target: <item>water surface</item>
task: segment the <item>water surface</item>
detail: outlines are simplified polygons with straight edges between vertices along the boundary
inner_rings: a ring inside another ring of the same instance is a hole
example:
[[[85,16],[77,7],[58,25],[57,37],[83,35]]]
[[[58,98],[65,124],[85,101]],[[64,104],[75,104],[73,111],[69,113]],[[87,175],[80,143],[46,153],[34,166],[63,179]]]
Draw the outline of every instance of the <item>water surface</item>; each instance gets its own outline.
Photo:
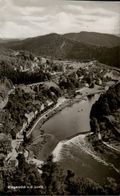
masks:
[[[97,155],[96,154],[94,150],[90,148],[89,144],[84,142],[83,138],[82,140],[82,135],[78,135],[77,137],[73,137],[79,133],[86,132],[90,131],[90,121],[89,117],[92,105],[93,105],[95,101],[99,98],[100,94],[97,94],[93,96],[88,98],[87,97],[83,100],[72,105],[73,106],[67,107],[44,123],[41,129],[44,129],[45,133],[51,135],[54,140],[50,140],[50,142],[44,146],[39,158],[45,160],[53,150],[56,153],[52,153],[57,156],[57,158],[55,158],[60,160],[61,164],[64,168],[68,169],[68,168],[72,170],[77,174],[84,177],[88,177],[94,180],[99,183],[103,183],[107,177],[112,177],[118,180],[119,180],[120,177],[119,172],[116,167],[102,159]],[[39,131],[36,129],[39,129],[39,124],[38,124],[34,133],[35,138],[38,134],[39,136]],[[112,164],[112,157],[109,157],[109,161],[110,161],[110,159]],[[64,144],[60,141],[64,141],[65,140]],[[66,139],[71,138],[70,141]]]
[[[90,121],[89,117],[91,108],[93,104],[99,97],[98,93],[90,98],[85,97],[87,98],[86,99],[72,105],[73,106],[67,107],[60,112],[58,113],[43,124],[42,129],[44,129],[46,133],[48,133],[52,134],[59,140],[63,140],[76,134],[82,132],[86,132],[90,131]]]

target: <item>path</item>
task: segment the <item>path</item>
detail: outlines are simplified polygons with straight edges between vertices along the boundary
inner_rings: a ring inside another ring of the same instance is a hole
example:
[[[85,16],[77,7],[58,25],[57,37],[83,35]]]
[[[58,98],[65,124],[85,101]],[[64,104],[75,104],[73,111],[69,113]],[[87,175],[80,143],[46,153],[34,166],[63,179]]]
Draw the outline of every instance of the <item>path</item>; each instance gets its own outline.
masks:
[[[100,131],[99,131],[98,135],[99,133],[98,138],[99,140],[99,136],[100,134],[101,141],[105,146],[119,153],[120,153],[120,150],[119,150],[106,142],[103,141],[102,138]]]
[[[58,102],[52,109],[50,109],[47,111],[41,116],[40,115],[40,119],[39,117],[38,119],[35,123],[32,128],[27,135],[28,138],[32,132],[37,125],[39,121],[51,112],[56,109],[65,102],[66,99],[62,98],[64,99],[60,98],[59,97]]]
[[[27,135],[28,138],[32,132],[37,125],[41,119],[42,119],[47,115],[56,109],[66,101],[73,100],[71,99],[66,99],[63,97],[62,97],[58,99],[58,103],[51,109],[50,109],[47,111],[41,116],[40,115],[40,119],[39,117],[38,119],[35,123],[32,128]],[[105,90],[94,89],[90,89],[88,93],[87,92],[83,92],[85,93],[80,97],[79,98],[75,98],[73,99],[80,100],[81,101],[84,97],[95,94],[104,92]]]
[[[120,153],[120,151],[116,148],[106,142],[104,142],[102,141],[103,144],[109,148],[119,153]]]
[[[6,161],[15,160],[17,161],[16,158],[19,152],[17,152],[17,148],[18,150],[21,143],[22,141],[23,143],[23,136],[21,132],[21,131],[17,133],[16,138],[18,139],[12,140],[12,152],[10,152],[6,158]],[[69,101],[69,99],[64,99],[66,98],[62,97],[58,99],[58,103],[51,109],[50,109],[47,111],[41,116],[40,116],[31,129],[27,135],[28,138],[32,132],[35,128],[41,119],[42,119],[51,112],[58,108],[58,107],[64,103],[66,102],[64,101]],[[78,99],[80,100],[84,98],[84,97],[88,95],[93,94],[93,90],[92,92],[90,92],[86,94],[86,92]],[[94,90],[94,94],[99,93],[97,92],[101,92],[104,90],[98,91],[98,90],[97,88],[95,92]],[[33,162],[36,164],[37,162],[34,160]],[[28,156],[29,152],[28,154],[27,152],[27,158]],[[32,158],[31,161],[33,160]],[[17,162],[16,163],[17,165]]]
[[[17,148],[18,150],[20,145],[23,141],[23,136],[21,132],[20,130],[16,135],[16,138],[18,139],[12,140],[11,144],[12,148],[12,152],[11,152],[7,155],[6,160],[8,163],[12,160],[15,160],[16,162],[16,166],[17,164],[17,160],[16,158],[20,152],[17,152]],[[28,136],[30,135],[40,120],[45,117],[45,115],[49,114],[49,113],[58,107],[66,100],[61,98],[58,100],[58,102],[55,107],[52,108],[52,110],[51,109],[45,112],[35,123],[30,131],[27,135]],[[29,159],[28,162],[32,162],[39,166],[40,167],[43,162],[40,161],[36,159],[31,158],[33,159]],[[29,154],[25,149],[25,152],[24,154],[26,157],[27,158]]]

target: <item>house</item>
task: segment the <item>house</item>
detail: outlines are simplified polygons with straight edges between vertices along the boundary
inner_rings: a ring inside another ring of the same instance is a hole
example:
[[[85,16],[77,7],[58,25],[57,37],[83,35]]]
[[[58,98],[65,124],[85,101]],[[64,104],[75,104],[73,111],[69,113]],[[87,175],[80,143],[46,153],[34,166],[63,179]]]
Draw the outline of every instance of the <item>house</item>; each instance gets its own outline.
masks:
[[[34,57],[34,62],[39,63],[39,58],[38,57]]]
[[[18,161],[15,159],[10,159],[9,164],[9,165],[11,168],[15,168],[18,164]]]
[[[0,123],[0,127],[3,127],[3,125],[4,124]]]
[[[39,113],[38,112],[37,110],[34,112],[35,116]]]
[[[29,112],[31,113],[26,113],[25,116],[27,118],[27,122],[28,124],[32,121],[35,116],[34,112]]]
[[[46,102],[48,106],[51,106],[53,103],[53,101],[47,100]]]
[[[27,121],[24,121],[21,131],[20,130],[21,133],[26,129],[27,125]]]
[[[101,141],[102,139],[100,132],[98,132],[98,140]]]
[[[40,59],[40,63],[42,64],[46,64],[46,59],[42,57]]]
[[[37,62],[33,62],[31,65],[31,71],[33,72],[39,70],[39,67]]]
[[[45,107],[44,108],[44,104],[42,104],[40,110],[41,111],[43,111]]]

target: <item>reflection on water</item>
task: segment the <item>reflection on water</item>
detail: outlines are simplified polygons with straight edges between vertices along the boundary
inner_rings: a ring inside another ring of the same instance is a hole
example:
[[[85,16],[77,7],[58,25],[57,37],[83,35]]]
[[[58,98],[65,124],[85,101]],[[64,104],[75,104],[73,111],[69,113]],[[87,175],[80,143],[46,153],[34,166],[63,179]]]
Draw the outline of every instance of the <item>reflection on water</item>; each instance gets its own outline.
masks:
[[[63,110],[54,116],[45,123],[42,127],[45,131],[45,132],[55,135],[58,140],[62,140],[80,132],[86,132],[90,130],[89,116],[91,108],[93,104],[99,97],[98,93],[97,95],[87,98],[86,99],[74,104],[70,107],[68,107]]]
[[[54,136],[54,142],[45,145],[43,151],[44,159],[46,159],[49,154],[53,151],[54,159],[54,161],[61,161],[64,168],[71,169],[78,174],[82,176],[91,178],[96,181],[101,183],[108,177],[112,177],[117,179],[118,180],[120,176],[119,175],[119,171],[107,162],[103,161],[100,157],[97,156],[93,149],[91,149],[85,141],[84,136],[80,135],[79,135],[68,140],[66,139],[81,132],[88,131],[90,130],[89,116],[91,108],[93,104],[99,97],[98,93],[97,95],[90,97],[90,96],[84,100],[81,101],[71,106],[66,108],[51,118],[43,125],[41,129],[44,129],[47,134],[49,133],[50,134]]]

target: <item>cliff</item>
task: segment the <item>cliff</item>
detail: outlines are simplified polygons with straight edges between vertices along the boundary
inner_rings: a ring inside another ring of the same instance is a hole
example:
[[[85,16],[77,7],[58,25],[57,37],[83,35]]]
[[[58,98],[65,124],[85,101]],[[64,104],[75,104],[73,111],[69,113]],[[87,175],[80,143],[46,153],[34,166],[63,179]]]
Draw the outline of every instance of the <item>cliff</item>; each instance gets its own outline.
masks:
[[[119,151],[120,149],[119,143],[120,139],[120,82],[117,83],[109,88],[106,93],[101,95],[99,99],[92,107],[90,115],[90,119],[91,131],[95,132],[94,133],[92,137],[92,143],[93,143],[98,140],[102,140],[104,142],[108,142],[111,146],[112,147]]]

